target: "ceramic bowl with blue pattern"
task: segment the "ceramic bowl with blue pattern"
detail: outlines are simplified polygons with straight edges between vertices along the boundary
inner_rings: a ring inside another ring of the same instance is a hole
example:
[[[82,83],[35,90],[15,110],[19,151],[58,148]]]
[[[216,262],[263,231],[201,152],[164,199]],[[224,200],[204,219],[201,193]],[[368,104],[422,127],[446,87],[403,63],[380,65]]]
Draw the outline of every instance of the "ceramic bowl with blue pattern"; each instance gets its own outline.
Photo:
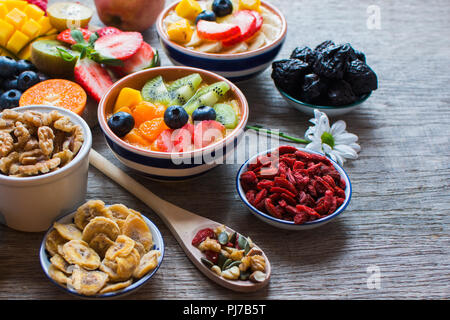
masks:
[[[244,95],[237,86],[228,80],[218,75],[208,71],[189,67],[172,67],[152,68],[135,73],[123,78],[115,83],[107,92],[99,103],[98,114],[98,120],[108,146],[115,157],[126,166],[152,179],[168,181],[184,180],[198,176],[225,162],[226,156],[233,153],[240,139],[243,135],[248,118],[249,109],[247,101]],[[194,73],[199,73],[204,81],[209,84],[221,81],[227,82],[230,87],[228,94],[231,98],[237,101],[240,108],[240,119],[238,125],[221,140],[203,148],[192,151],[175,153],[156,151],[137,147],[129,144],[114,134],[107,124],[107,115],[112,113],[116,99],[122,88],[127,87],[140,90],[146,82],[161,74],[165,81],[172,81]]]
[[[275,39],[267,44],[258,49],[239,53],[210,53],[202,52],[187,48],[170,40],[164,26],[164,20],[175,8],[178,4],[178,2],[172,4],[163,11],[158,18],[156,25],[162,48],[168,57],[174,65],[185,66],[189,66],[208,70],[218,74],[234,82],[245,81],[253,78],[261,73],[270,66],[272,62],[279,52],[285,41],[287,30],[287,25],[286,20],[282,13],[276,8],[270,4],[262,1],[261,5],[281,20],[281,29]]]

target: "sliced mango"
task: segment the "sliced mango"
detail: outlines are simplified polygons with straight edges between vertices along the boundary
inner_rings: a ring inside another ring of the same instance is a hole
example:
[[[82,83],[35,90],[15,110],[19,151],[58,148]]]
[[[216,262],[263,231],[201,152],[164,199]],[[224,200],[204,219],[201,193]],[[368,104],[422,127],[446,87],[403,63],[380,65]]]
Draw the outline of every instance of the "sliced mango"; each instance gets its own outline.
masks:
[[[116,101],[113,113],[116,113],[120,108],[127,107],[131,109],[135,106],[142,101],[142,99],[140,91],[135,89],[125,87],[125,88],[121,89],[121,90]]]
[[[3,20],[0,20],[0,45],[2,46],[6,46],[6,44],[13,33],[15,29],[14,26],[7,22]]]
[[[7,0],[9,1],[4,1],[4,2],[10,11],[14,9],[15,8],[20,9],[18,10],[23,10],[28,4],[28,2],[27,1],[17,0]]]
[[[42,16],[39,20],[38,22],[41,26],[41,30],[40,35],[48,34],[46,33],[53,28],[48,17],[47,16]]]
[[[175,11],[179,16],[190,20],[195,20],[197,16],[201,11],[202,13],[202,9],[198,2],[194,0],[183,0],[176,6]]]
[[[22,11],[16,8],[14,8],[5,16],[5,20],[9,23],[13,25],[17,28],[20,29],[21,27],[25,22],[27,18],[26,14]]]
[[[239,0],[239,10],[253,10],[261,12],[260,11],[261,0]]]
[[[21,29],[22,32],[26,35],[32,39],[36,37],[40,34],[41,27],[42,26],[33,19],[28,19],[24,24]]]
[[[6,15],[8,13],[8,9],[5,3],[1,2],[0,3],[0,18],[3,19]]]
[[[44,16],[45,12],[41,9],[35,5],[31,4],[27,6],[26,6],[24,10],[23,11],[27,16],[28,18],[33,19],[37,22],[40,18]]]
[[[10,50],[11,52],[15,54],[19,52],[30,40],[30,38],[20,31],[16,30],[9,40],[6,45],[6,49]]]
[[[170,39],[171,40],[175,42],[183,44],[189,42],[192,36],[193,32],[188,20],[184,19],[183,19],[169,25],[168,29],[167,27],[167,32]]]

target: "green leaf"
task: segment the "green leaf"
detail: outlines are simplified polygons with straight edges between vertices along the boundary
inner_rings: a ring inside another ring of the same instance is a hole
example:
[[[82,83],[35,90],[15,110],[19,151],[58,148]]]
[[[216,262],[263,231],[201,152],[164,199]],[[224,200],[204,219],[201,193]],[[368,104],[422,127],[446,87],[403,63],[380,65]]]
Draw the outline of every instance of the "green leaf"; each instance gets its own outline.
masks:
[[[80,30],[76,29],[72,29],[74,30],[71,30],[71,35],[74,40],[78,43],[86,43],[84,39],[83,34]]]
[[[99,37],[99,34],[96,32],[92,34],[91,35],[89,39],[89,45],[93,46],[95,42]]]
[[[86,47],[83,47],[80,54],[80,59],[82,59],[86,57],[87,51]]]
[[[56,47],[61,58],[66,61],[70,62],[77,58],[73,55],[66,50],[62,48],[58,47]]]

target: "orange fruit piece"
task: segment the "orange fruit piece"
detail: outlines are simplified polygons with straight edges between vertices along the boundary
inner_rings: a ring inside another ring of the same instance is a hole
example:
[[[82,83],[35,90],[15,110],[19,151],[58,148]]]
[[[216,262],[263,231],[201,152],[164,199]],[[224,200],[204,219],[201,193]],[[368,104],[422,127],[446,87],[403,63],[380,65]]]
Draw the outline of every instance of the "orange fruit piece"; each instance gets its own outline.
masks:
[[[148,147],[150,144],[147,140],[143,138],[139,130],[140,129],[134,128],[126,135],[123,138],[124,141],[134,146],[141,147]]]
[[[135,120],[135,126],[138,127],[143,123],[146,121],[151,120],[155,118],[159,118],[164,116],[165,108],[165,106],[160,105],[156,105],[146,101],[143,101],[138,104],[135,107],[133,111],[132,115]]]
[[[22,95],[19,102],[19,106],[36,105],[46,105],[60,107],[67,109],[81,115],[85,109],[87,96],[83,88],[76,83],[68,80],[60,79],[51,79],[39,83],[26,90]]]
[[[123,107],[119,109],[115,112],[117,113],[118,112],[125,112],[131,114],[132,114],[132,112],[129,107]]]
[[[161,118],[157,118],[150,120],[146,121],[139,126],[139,130],[144,138],[148,140],[149,142],[153,142],[159,135],[163,130],[169,129],[165,123],[163,118],[159,117]]]

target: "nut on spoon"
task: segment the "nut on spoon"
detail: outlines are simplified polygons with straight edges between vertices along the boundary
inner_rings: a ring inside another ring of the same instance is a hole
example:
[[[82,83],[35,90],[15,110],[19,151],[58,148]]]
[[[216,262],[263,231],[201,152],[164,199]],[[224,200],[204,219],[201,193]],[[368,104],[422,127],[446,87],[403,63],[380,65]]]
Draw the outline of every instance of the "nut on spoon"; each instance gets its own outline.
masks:
[[[206,228],[215,228],[222,225],[215,221],[200,216],[177,206],[158,197],[109,161],[93,149],[90,150],[90,164],[134,195],[154,211],[163,221],[168,227],[188,257],[197,268],[207,277],[218,284],[234,291],[243,292],[252,292],[260,289],[267,285],[270,279],[271,273],[271,266],[269,261],[263,250],[254,244],[253,248],[260,251],[265,260],[265,279],[258,282],[225,279],[211,270],[200,261],[204,254],[199,249],[192,245],[191,241],[199,230]],[[225,227],[230,234],[236,231],[228,227]]]

